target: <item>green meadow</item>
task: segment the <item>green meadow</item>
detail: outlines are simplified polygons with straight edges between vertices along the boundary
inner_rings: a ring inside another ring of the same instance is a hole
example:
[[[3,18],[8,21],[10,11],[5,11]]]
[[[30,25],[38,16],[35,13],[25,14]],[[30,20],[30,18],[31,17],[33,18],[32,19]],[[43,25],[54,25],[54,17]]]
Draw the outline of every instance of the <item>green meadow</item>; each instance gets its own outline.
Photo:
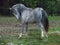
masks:
[[[24,36],[26,35],[22,36],[22,38],[18,39],[18,34],[20,33],[21,29],[21,22],[18,22],[16,18],[14,17],[2,17],[1,15],[0,20],[0,45],[7,45],[7,43],[13,43],[15,45],[60,45],[60,16],[48,16],[49,22],[49,26],[48,39],[44,38],[46,39],[41,40],[40,36],[41,38],[40,30],[38,26],[39,25],[33,24],[29,24],[28,36]]]

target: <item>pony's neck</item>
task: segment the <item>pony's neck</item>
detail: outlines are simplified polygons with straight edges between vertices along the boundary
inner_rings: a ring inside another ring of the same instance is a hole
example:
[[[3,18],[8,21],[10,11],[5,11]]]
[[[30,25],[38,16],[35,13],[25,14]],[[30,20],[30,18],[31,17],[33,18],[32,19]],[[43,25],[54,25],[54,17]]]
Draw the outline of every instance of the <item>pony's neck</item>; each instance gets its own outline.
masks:
[[[27,9],[27,7],[20,9],[19,11],[20,15],[23,11]]]

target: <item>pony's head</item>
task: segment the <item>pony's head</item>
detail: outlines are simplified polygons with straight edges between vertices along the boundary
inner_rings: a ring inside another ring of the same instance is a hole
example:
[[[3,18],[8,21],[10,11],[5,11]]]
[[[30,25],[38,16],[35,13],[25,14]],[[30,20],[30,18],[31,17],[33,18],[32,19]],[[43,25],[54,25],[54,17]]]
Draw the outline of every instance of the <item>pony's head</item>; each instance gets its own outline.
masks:
[[[15,4],[17,5],[13,5],[10,9],[10,10],[14,16],[16,16],[17,19],[20,19],[21,14],[27,7],[25,5],[21,4]]]

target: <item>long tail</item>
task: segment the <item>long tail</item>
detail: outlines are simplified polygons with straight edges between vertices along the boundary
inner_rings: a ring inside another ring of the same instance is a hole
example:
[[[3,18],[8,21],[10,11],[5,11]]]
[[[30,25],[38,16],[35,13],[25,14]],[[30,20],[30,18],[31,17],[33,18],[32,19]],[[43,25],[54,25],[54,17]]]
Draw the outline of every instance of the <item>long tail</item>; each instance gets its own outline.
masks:
[[[48,32],[49,24],[49,22],[46,11],[44,10],[42,10],[42,22],[46,31],[47,32]]]

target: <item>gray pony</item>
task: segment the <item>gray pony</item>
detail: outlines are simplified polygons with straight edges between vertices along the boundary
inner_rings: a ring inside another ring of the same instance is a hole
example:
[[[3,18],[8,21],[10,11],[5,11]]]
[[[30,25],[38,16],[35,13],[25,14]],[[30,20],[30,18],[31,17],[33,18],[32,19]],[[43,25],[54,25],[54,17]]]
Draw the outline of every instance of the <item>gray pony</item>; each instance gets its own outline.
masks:
[[[41,38],[46,37],[48,37],[48,32],[49,24],[48,17],[46,11],[42,8],[37,7],[37,8],[34,9],[26,7],[24,4],[15,4],[17,5],[13,5],[10,9],[15,17],[18,19],[16,20],[20,20],[21,17],[22,27],[21,33],[20,33],[18,38],[22,37],[24,30],[24,26],[26,23],[26,32],[28,35],[28,31],[27,33],[28,29],[28,23],[34,23],[34,22],[40,27],[41,33]]]

